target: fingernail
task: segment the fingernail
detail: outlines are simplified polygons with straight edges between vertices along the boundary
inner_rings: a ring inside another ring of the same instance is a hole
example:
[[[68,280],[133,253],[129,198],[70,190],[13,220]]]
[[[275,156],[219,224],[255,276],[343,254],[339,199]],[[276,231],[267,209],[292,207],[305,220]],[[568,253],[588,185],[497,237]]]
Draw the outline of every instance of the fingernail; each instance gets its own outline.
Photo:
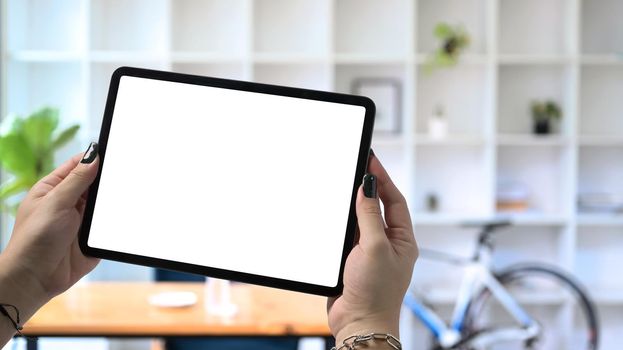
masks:
[[[372,148],[370,148],[369,152],[369,156],[375,156],[375,154]]]
[[[372,174],[368,173],[364,175],[363,182],[363,188],[364,196],[368,198],[376,198],[377,194],[377,177]]]
[[[81,161],[81,163],[88,164],[92,163],[96,158],[97,157],[98,145],[96,142],[91,142],[83,157]]]

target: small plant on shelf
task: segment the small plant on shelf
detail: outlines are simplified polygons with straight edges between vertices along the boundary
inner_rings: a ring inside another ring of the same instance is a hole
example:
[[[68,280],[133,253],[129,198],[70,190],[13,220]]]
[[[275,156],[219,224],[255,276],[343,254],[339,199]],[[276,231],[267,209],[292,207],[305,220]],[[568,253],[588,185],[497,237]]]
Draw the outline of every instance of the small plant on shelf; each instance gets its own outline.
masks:
[[[551,133],[552,123],[559,121],[562,117],[562,111],[559,105],[554,101],[549,100],[545,101],[534,101],[531,106],[533,122],[534,133],[538,135],[546,135]]]
[[[74,138],[81,126],[73,125],[56,133],[59,123],[59,109],[46,107],[34,112],[26,118],[7,118],[0,126],[0,167],[12,176],[0,186],[0,209],[14,213],[19,203],[8,204],[6,200],[28,190],[39,180],[54,169],[54,156],[55,152]]]
[[[426,70],[430,72],[436,68],[440,68],[451,67],[457,64],[460,56],[469,45],[470,41],[470,37],[462,25],[453,26],[443,22],[436,25],[433,32],[435,37],[440,40],[440,47],[430,56],[425,64]]]

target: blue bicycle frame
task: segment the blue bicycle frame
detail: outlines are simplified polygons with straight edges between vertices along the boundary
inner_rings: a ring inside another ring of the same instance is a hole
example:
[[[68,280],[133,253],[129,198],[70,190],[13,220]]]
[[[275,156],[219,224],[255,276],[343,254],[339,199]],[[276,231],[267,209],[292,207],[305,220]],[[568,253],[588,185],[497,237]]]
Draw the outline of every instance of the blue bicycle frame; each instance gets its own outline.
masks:
[[[443,347],[451,347],[457,344],[461,339],[468,308],[473,296],[478,295],[486,288],[514,318],[518,323],[520,327],[497,329],[483,335],[477,342],[482,345],[492,344],[501,339],[526,339],[540,332],[540,326],[519,304],[513,297],[490,272],[486,263],[479,261],[469,262],[459,291],[450,325],[444,322],[435,312],[418,300],[412,293],[408,293],[403,302],[424,324],[428,328]]]

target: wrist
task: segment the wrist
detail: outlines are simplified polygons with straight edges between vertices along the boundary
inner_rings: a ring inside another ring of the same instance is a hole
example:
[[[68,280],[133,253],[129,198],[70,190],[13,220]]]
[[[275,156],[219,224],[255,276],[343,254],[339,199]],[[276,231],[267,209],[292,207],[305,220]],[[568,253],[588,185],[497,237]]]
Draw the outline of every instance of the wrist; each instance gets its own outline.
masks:
[[[354,335],[363,335],[371,333],[377,333],[390,334],[399,339],[399,322],[398,318],[389,318],[387,319],[368,319],[356,321],[348,324],[343,327],[335,333],[336,345],[338,347],[343,343],[344,339]],[[380,349],[382,345],[385,348],[385,344],[379,344],[378,345]],[[371,347],[376,345],[371,344]]]
[[[35,312],[50,299],[43,289],[41,283],[36,280],[31,273],[21,268],[5,251],[0,256],[0,266],[3,266],[0,270],[0,302],[13,305],[18,308],[20,312],[21,324],[25,323]]]

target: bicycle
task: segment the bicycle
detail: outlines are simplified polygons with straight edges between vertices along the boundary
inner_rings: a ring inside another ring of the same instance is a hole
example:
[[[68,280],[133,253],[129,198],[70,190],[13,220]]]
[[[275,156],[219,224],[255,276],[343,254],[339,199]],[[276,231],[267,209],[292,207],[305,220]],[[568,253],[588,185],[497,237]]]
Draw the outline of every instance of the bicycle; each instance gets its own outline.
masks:
[[[523,263],[510,266],[500,271],[492,271],[492,254],[494,250],[493,234],[502,228],[512,226],[509,220],[494,220],[484,222],[469,223],[463,226],[481,228],[475,253],[471,258],[459,257],[433,250],[421,249],[420,256],[446,262],[452,264],[465,266],[466,271],[462,279],[450,322],[446,323],[430,306],[418,299],[413,289],[406,295],[404,303],[423,323],[433,334],[433,349],[440,350],[454,349],[459,350],[487,349],[494,345],[507,344],[502,349],[510,349],[510,343],[520,349],[552,349],[542,342],[545,331],[545,325],[528,312],[526,306],[522,304],[522,297],[544,292],[562,296],[562,300],[575,301],[581,310],[583,332],[573,332],[577,336],[581,336],[582,340],[572,342],[575,349],[596,350],[598,346],[599,328],[596,310],[585,289],[574,277],[556,267],[540,263]],[[567,344],[559,348],[569,349],[571,344]],[[499,312],[504,310],[505,316]],[[510,321],[514,324],[506,325]]]

